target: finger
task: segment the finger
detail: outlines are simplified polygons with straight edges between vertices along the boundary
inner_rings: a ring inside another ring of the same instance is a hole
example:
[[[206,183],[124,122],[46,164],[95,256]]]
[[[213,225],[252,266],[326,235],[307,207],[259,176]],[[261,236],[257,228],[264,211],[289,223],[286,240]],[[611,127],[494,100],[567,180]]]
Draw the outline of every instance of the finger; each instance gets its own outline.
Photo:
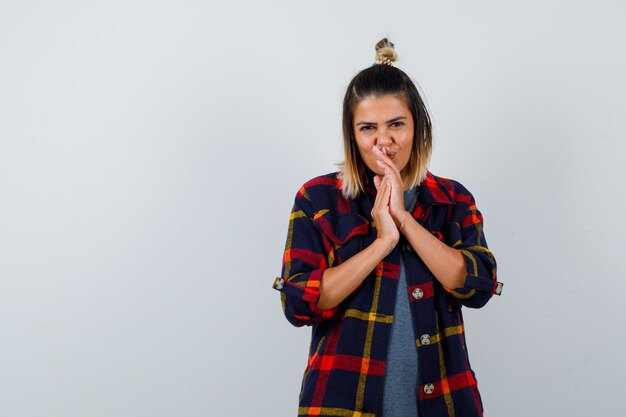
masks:
[[[391,197],[391,179],[387,176],[385,174],[385,184],[383,188],[382,195],[382,203],[387,206],[389,205],[389,200]]]
[[[393,185],[398,185],[401,181],[401,177],[399,173],[400,172],[395,171],[390,168],[386,168],[386,173],[389,177],[390,181]]]
[[[375,146],[373,146],[373,150],[379,159],[377,161],[379,160],[390,167],[394,172],[397,171],[397,168],[393,162],[388,156]]]
[[[380,194],[384,193],[389,181],[386,175],[382,177],[382,178],[379,182],[378,194]]]
[[[389,179],[387,176],[384,176],[380,182],[379,186],[375,200],[374,207],[375,209],[379,209],[382,205],[386,205],[385,199],[385,195],[390,188]],[[387,199],[388,201],[388,196]]]
[[[399,172],[395,172],[390,169],[391,168],[386,168],[385,171],[385,176],[388,176],[393,190],[404,190],[404,183]]]
[[[374,178],[374,184],[377,191],[379,190],[381,182],[381,178],[377,175],[375,175]]]
[[[400,170],[396,169],[396,166],[391,163],[391,165],[388,163],[382,160],[377,159],[376,162],[383,170],[389,169],[395,176],[400,177]]]
[[[379,207],[381,198],[386,182],[387,182],[384,176],[381,178],[376,176],[374,180],[376,186],[376,182],[378,184],[376,188],[377,188],[377,193],[375,198],[374,207],[372,208],[376,209]]]
[[[395,166],[391,166],[383,161],[379,160],[376,160],[377,165],[380,166],[387,174],[387,171],[399,180],[401,179],[401,177],[400,170],[395,169]]]

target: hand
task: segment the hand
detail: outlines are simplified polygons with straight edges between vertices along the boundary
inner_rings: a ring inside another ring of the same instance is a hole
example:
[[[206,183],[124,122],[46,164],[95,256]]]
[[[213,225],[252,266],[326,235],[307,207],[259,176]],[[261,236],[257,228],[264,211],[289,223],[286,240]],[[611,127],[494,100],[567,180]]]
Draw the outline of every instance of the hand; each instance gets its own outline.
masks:
[[[385,240],[390,244],[392,249],[397,244],[400,234],[396,225],[390,213],[389,203],[391,192],[391,185],[389,177],[385,175],[382,180],[379,176],[374,176],[374,183],[377,190],[377,194],[371,214],[377,229],[378,238]]]
[[[385,172],[385,176],[389,178],[391,186],[391,192],[389,206],[390,213],[397,227],[401,227],[402,222],[406,219],[406,212],[404,204],[404,183],[400,175],[400,171],[389,157],[382,151],[375,146],[373,146],[373,152],[378,156],[377,163]]]

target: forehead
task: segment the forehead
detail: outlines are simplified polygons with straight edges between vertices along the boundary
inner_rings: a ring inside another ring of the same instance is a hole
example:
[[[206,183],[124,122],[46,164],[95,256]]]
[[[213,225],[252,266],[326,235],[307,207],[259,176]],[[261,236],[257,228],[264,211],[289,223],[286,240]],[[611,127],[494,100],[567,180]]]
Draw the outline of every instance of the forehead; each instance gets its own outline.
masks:
[[[355,106],[354,115],[354,122],[357,123],[361,121],[378,122],[389,120],[393,118],[401,116],[410,117],[411,115],[410,111],[404,100],[395,96],[389,95],[382,96],[370,96],[363,99]]]

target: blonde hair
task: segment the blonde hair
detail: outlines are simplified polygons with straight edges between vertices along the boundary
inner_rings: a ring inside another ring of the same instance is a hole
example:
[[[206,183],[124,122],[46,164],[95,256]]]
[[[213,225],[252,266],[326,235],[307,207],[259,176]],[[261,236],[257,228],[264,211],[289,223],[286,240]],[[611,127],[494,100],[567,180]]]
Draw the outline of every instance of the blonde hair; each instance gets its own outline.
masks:
[[[391,95],[403,100],[411,112],[414,124],[414,135],[410,159],[403,171],[405,190],[418,186],[426,177],[432,151],[432,128],[430,118],[425,105],[416,87],[406,73],[391,64],[397,59],[393,43],[384,38],[376,44],[375,64],[359,72],[351,81],[348,86],[344,97],[342,122],[343,138],[344,160],[336,165],[341,169],[337,177],[341,180],[341,189],[345,198],[355,198],[364,191],[363,179],[368,169],[363,160],[357,148],[353,125],[354,111],[357,105],[365,98]]]
[[[396,61],[397,56],[394,48],[394,44],[390,42],[387,38],[384,38],[376,44],[375,48],[376,52],[375,57],[375,64],[393,65],[391,64]]]

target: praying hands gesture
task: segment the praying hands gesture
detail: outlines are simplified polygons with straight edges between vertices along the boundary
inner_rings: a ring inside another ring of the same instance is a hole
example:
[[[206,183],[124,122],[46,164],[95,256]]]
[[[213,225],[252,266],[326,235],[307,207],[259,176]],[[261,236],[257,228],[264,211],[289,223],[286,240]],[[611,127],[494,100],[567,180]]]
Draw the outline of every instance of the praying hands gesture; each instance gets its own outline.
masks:
[[[397,229],[403,229],[406,221],[410,215],[405,209],[404,202],[404,184],[400,172],[392,160],[387,155],[384,147],[382,152],[378,147],[374,146],[371,148],[378,158],[376,162],[383,169],[385,173],[382,180],[377,174],[374,178],[374,182],[378,193],[388,193],[388,196],[382,198],[383,202],[379,204],[385,204],[390,215]],[[377,196],[374,207],[376,209],[379,202],[379,194]],[[386,188],[381,188],[384,184]]]

